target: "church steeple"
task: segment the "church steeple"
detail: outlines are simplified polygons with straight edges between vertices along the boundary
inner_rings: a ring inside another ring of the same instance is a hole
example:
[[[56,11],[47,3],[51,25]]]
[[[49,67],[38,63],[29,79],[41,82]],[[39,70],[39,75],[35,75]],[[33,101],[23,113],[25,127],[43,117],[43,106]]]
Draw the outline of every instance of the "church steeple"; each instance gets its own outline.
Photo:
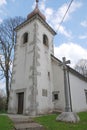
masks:
[[[39,0],[36,0],[36,5],[35,9],[38,9],[38,4]]]
[[[45,22],[46,18],[44,15],[45,14],[42,14],[38,7],[38,4],[39,0],[36,0],[36,5],[34,10],[29,14],[28,13],[27,19],[29,19],[36,15],[37,13]]]

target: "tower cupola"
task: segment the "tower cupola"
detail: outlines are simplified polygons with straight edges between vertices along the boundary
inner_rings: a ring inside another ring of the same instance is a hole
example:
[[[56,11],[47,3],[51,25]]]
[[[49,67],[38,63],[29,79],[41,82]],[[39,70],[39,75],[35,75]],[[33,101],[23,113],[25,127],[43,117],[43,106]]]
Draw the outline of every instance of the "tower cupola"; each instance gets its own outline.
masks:
[[[28,13],[27,19],[29,19],[36,15],[39,15],[45,22],[46,18],[44,15],[45,14],[42,14],[38,7],[38,4],[39,0],[36,0],[36,5],[34,10],[29,14]]]

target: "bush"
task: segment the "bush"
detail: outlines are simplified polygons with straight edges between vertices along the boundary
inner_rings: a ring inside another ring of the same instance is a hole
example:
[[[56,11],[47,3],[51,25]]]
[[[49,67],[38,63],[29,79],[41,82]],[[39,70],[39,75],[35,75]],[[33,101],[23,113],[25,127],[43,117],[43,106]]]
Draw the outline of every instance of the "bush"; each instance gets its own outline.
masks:
[[[3,112],[5,112],[6,102],[6,96],[2,90],[0,90],[0,113]]]
[[[5,111],[6,101],[6,97],[0,97],[0,111]]]

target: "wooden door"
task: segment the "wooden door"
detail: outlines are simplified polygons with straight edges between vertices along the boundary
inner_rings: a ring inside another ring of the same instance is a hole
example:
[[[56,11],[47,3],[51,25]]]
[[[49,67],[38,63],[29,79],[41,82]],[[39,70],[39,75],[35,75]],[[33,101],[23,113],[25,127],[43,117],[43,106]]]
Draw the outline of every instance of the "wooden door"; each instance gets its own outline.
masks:
[[[18,114],[23,114],[23,110],[24,102],[24,92],[20,92],[22,93],[18,93]]]

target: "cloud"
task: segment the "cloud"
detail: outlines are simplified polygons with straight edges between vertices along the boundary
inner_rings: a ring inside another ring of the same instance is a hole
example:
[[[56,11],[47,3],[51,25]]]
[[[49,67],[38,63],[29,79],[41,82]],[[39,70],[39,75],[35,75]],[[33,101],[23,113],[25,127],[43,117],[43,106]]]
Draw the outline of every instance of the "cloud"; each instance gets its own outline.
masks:
[[[69,20],[71,18],[71,14],[77,10],[77,9],[81,7],[82,3],[78,2],[75,1],[75,3],[74,1],[69,9],[68,14],[67,12],[65,19],[64,17],[64,22]],[[55,14],[56,14],[58,22],[59,22],[60,24],[61,20],[65,14],[66,11],[69,5],[69,4],[66,3],[64,4],[57,10]]]
[[[40,11],[41,9],[44,13],[46,17],[48,23],[57,31],[58,29],[59,28],[59,33],[69,38],[73,37],[72,36],[72,35],[71,31],[67,29],[62,25],[60,27],[59,26],[62,19],[68,7],[68,4],[64,3],[66,4],[64,4],[56,10],[52,8],[48,7],[45,6],[46,2],[45,4],[46,0],[42,0],[40,3]],[[64,20],[64,22],[68,21],[71,17],[71,14],[77,10],[77,9],[81,7],[82,3],[80,2],[73,2],[70,8],[70,9],[67,14]]]
[[[71,31],[67,30],[64,26],[60,26],[59,27],[59,33],[64,35],[65,36],[69,38],[72,38],[72,34]],[[58,26],[56,27],[57,29],[58,27]]]
[[[42,0],[40,3],[40,9],[44,11],[46,7],[45,8],[45,4],[46,0]]]
[[[5,4],[7,4],[6,0],[0,0],[0,6],[1,6]]]
[[[50,8],[46,8],[45,13],[45,15],[48,20],[51,19],[52,16],[53,18],[54,10]]]
[[[83,27],[87,27],[87,21],[85,20],[81,22],[81,24]]]
[[[3,20],[0,18],[0,24],[1,24]]]
[[[75,43],[69,42],[71,43],[64,43],[59,46],[55,46],[54,48],[54,52],[55,56],[61,60],[62,60],[62,57],[66,57],[68,59],[66,60],[71,60],[71,67],[75,67],[74,66],[77,62],[78,60],[83,59],[85,58],[83,57],[87,57],[87,50],[83,48],[79,45]]]
[[[87,39],[87,34],[79,36],[79,39],[83,39],[81,40],[86,39]]]

